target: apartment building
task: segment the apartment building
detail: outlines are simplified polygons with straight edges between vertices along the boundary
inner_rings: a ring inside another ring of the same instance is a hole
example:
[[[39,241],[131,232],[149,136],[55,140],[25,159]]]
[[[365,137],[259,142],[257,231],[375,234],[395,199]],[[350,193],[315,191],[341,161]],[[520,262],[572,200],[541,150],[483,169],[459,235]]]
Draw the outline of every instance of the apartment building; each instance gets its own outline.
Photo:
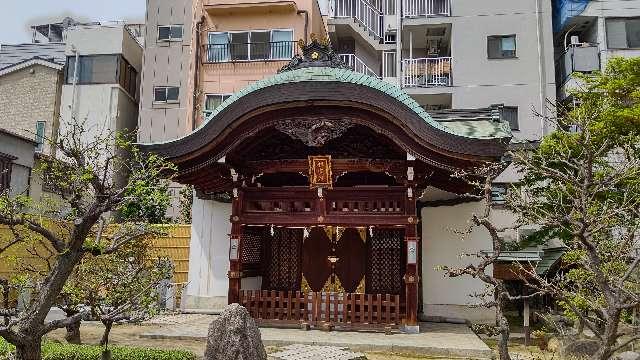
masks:
[[[571,101],[570,90],[580,85],[571,75],[576,72],[587,73],[604,69],[608,60],[613,56],[632,57],[640,57],[640,0],[623,1],[619,0],[584,1],[574,1],[554,0],[554,41],[556,61],[556,72],[558,89],[558,99],[564,101]]]
[[[311,169],[299,170],[294,165],[270,181],[249,169],[241,174],[236,168],[284,157],[294,158],[323,151],[314,148],[333,136],[351,143],[332,155],[339,158],[363,145],[362,153],[386,148],[375,139],[387,130],[359,130],[355,138],[348,140],[338,124],[319,121],[327,114],[343,110],[338,117],[364,116],[350,113],[371,99],[364,99],[371,87],[402,100],[404,105],[433,121],[432,126],[451,127],[451,135],[477,137],[500,144],[512,136],[521,142],[536,140],[549,130],[538,114],[545,115],[547,101],[554,101],[556,92],[553,52],[552,4],[541,0],[487,1],[465,0],[388,0],[371,2],[363,0],[300,0],[290,1],[148,0],[140,114],[139,141],[173,159],[180,167],[189,165],[177,178],[183,184],[195,184],[189,282],[183,297],[183,308],[197,311],[221,309],[228,301],[238,301],[240,290],[271,289],[267,273],[256,276],[257,268],[238,273],[238,245],[265,235],[244,239],[251,226],[236,226],[233,219],[246,208],[236,200],[246,187],[276,186],[280,184],[308,184],[296,175],[309,176]],[[420,261],[419,290],[399,279],[420,300],[406,315],[418,312],[425,318],[487,320],[493,315],[468,306],[474,300],[468,296],[483,289],[470,279],[444,279],[435,267],[460,263],[459,253],[491,249],[488,235],[474,231],[463,244],[451,228],[464,228],[469,214],[482,210],[482,203],[460,201],[458,185],[435,184],[419,189],[420,244],[411,251]],[[302,128],[295,128],[296,119],[270,128],[266,113],[271,110],[253,107],[256,103],[268,101],[282,107],[282,120],[289,116],[309,117]],[[264,200],[256,210],[277,217],[284,205]],[[497,222],[507,224],[512,217],[504,210],[496,211]],[[366,181],[353,174],[353,183],[376,184],[378,174]],[[330,85],[352,106],[336,103]],[[302,211],[323,211],[310,205],[291,202]],[[239,123],[249,118],[252,125],[222,125],[233,117]],[[359,224],[358,230],[369,229],[370,238],[377,235],[373,225]],[[345,204],[341,211],[358,211],[362,205]],[[409,152],[401,156],[411,165],[417,157]],[[359,88],[346,91],[348,81],[358,81]],[[514,181],[515,173],[507,173],[499,181]],[[278,172],[280,162],[263,173]],[[380,159],[392,155],[383,151],[373,158]],[[414,168],[409,165],[407,176],[412,179]],[[281,224],[266,237],[280,233]],[[334,50],[323,47],[325,37]],[[184,149],[203,146],[190,154]],[[222,153],[214,153],[212,149],[224,146]],[[388,110],[374,106],[380,114]],[[325,221],[324,214],[313,221]]]

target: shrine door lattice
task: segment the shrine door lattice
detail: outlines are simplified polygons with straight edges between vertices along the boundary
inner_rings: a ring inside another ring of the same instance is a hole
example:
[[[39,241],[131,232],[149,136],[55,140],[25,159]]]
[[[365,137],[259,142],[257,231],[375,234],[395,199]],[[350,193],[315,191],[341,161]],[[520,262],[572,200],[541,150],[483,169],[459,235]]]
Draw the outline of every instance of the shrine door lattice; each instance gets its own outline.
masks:
[[[300,289],[301,285],[301,268],[303,229],[275,228],[273,235],[265,236],[267,243],[265,254],[264,270],[262,285],[262,290],[290,291],[293,289]]]
[[[379,228],[373,229],[372,234],[368,234],[367,243],[367,257],[366,288],[366,293],[371,294],[388,294],[399,295],[404,299],[404,292],[403,279],[406,269],[406,256],[404,251],[404,229],[392,229]]]
[[[261,275],[262,271],[263,253],[266,249],[263,245],[269,235],[269,231],[267,227],[263,226],[247,226],[243,229],[242,238],[242,244],[241,253],[242,267],[244,274],[249,276],[256,275]]]

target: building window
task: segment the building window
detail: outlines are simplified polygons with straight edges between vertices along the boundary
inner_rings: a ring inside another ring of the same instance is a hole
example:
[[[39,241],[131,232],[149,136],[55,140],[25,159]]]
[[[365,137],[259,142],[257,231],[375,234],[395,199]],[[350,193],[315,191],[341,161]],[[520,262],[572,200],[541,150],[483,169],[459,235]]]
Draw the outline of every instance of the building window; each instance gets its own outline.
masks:
[[[606,20],[607,44],[609,48],[620,49],[625,49],[640,48],[640,18],[615,18]]]
[[[516,58],[516,35],[507,35],[505,36],[490,36],[487,38],[488,48],[488,59],[497,59]]]
[[[9,190],[11,181],[11,174],[13,162],[11,161],[16,158],[0,153],[0,195],[5,191]]]
[[[42,152],[44,146],[45,138],[46,122],[44,121],[37,121],[36,124],[36,133],[35,140],[37,144],[36,147],[36,151],[38,152]]]
[[[118,74],[119,84],[126,92],[134,98],[136,98],[137,92],[137,71],[127,60],[120,56],[119,63],[119,70]]]
[[[154,87],[154,103],[177,103],[179,100],[179,87],[160,86],[162,87]]]
[[[507,188],[507,184],[500,183],[496,183],[492,185],[492,193],[491,195],[492,199],[492,203],[495,205],[501,205],[505,204],[506,200]]]
[[[238,32],[215,32],[209,33],[207,49],[207,61],[212,62],[243,61],[270,60],[284,60],[292,58],[295,45],[293,39],[293,30],[283,29],[285,30],[262,30]]]
[[[182,41],[183,35],[183,25],[166,25],[162,26],[158,26],[158,41]]]
[[[509,123],[511,130],[519,130],[518,111],[518,107],[510,106],[506,106],[504,107],[503,108],[503,119]]]
[[[69,56],[67,59],[67,65],[66,84],[73,84],[75,78],[77,84],[114,84],[118,83],[117,75],[118,69],[119,55],[94,55],[90,56],[78,56],[78,67],[76,72],[76,56]]]
[[[205,98],[205,111],[212,111],[219,107],[222,103],[223,102],[231,96],[231,94],[207,94]]]

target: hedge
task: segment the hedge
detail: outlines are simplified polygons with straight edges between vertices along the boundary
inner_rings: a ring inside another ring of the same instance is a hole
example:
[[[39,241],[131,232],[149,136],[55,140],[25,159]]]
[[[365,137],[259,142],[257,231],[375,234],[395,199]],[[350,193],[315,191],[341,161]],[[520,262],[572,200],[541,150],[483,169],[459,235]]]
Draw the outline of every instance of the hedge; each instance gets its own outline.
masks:
[[[101,356],[103,347],[87,345],[74,345],[47,341],[43,342],[42,349],[43,360],[101,360]],[[145,348],[122,346],[111,346],[112,360],[195,360],[196,356],[191,352],[180,350],[162,350]],[[14,348],[0,337],[0,360],[5,360]]]

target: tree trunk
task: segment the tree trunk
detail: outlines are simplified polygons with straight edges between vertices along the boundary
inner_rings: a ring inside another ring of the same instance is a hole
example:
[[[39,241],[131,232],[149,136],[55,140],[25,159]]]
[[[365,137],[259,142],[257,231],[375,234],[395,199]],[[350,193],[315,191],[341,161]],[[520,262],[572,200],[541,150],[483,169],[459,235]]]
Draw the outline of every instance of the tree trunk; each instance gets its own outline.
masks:
[[[16,360],[42,360],[41,345],[41,336],[36,339],[25,339],[19,344],[15,344],[16,348]]]
[[[603,335],[599,350],[591,357],[591,360],[607,360],[611,358],[614,354],[613,348],[615,347],[617,341],[617,337],[618,329],[620,318],[619,312],[617,315],[609,316],[608,321],[605,326]]]
[[[498,351],[500,360],[511,360],[508,347],[509,343],[510,333],[509,325],[508,321],[504,315],[503,309],[504,303],[502,293],[497,286],[494,292],[494,298],[496,302],[496,325],[499,330],[500,336],[498,340]]]
[[[66,327],[66,331],[65,340],[70,344],[81,344],[81,337],[80,330],[81,322],[79,321],[75,323]]]
[[[108,345],[108,340],[111,329],[112,329],[113,321],[106,320],[108,321],[102,321],[105,327],[105,329],[103,335],[101,339],[100,344],[102,346],[106,349]]]

